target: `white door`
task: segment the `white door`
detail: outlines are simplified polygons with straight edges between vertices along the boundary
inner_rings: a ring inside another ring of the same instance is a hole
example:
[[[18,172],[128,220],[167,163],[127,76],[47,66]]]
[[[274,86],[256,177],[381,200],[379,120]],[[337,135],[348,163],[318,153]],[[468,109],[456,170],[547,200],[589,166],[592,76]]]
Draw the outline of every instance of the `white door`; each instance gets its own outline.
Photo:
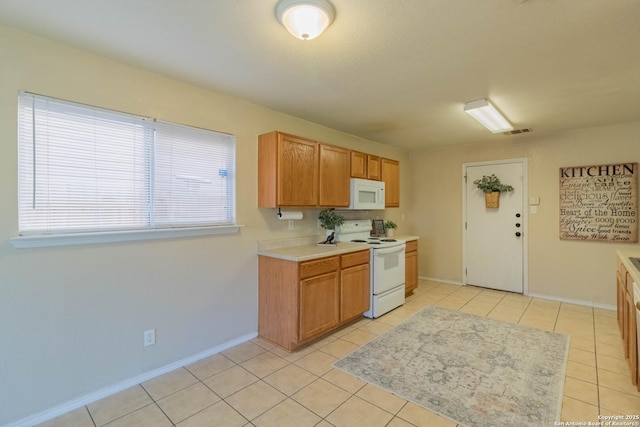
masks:
[[[464,165],[464,172],[466,176],[464,206],[465,217],[464,238],[464,264],[465,284],[520,293],[524,292],[524,252],[526,238],[525,233],[526,227],[525,220],[527,216],[524,210],[526,158],[506,161],[500,161],[493,163],[476,163]],[[514,191],[500,193],[499,208],[485,208],[484,193],[475,186],[474,181],[495,173],[502,183],[514,187]]]

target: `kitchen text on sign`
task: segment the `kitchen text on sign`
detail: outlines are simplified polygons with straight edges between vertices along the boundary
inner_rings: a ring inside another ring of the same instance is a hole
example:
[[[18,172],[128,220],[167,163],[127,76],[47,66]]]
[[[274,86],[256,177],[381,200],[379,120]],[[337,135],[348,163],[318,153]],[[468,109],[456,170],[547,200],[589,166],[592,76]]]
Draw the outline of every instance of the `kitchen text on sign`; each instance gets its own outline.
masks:
[[[560,240],[579,240],[625,242],[634,243],[638,241],[638,212],[637,199],[638,163],[623,163],[619,164],[585,166],[560,168],[559,180],[560,216]]]

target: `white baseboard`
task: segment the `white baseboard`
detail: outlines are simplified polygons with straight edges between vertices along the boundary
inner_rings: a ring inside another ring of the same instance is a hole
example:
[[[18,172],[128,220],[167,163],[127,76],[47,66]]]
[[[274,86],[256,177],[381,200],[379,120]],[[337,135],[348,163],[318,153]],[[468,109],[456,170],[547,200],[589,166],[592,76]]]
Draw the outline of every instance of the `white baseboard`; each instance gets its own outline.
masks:
[[[5,427],[30,427],[57,417],[66,413],[104,398],[126,389],[142,383],[156,377],[197,361],[221,352],[232,347],[257,337],[257,332],[253,332],[236,338],[204,351],[164,366],[128,379],[108,387],[104,388],[33,415],[12,423],[5,425]]]
[[[597,303],[588,301],[578,300],[572,299],[553,296],[538,294],[533,294],[531,293],[527,295],[531,297],[566,303],[600,309],[616,311],[617,307],[614,305]]]
[[[427,277],[421,276],[419,276],[419,280],[424,280],[433,281],[441,283],[456,285],[460,285],[460,286],[464,285],[462,283],[458,281],[454,281],[436,278]]]
[[[530,293],[526,296],[542,299],[555,301],[565,303],[589,307],[601,309],[606,310],[617,310],[616,306],[614,305],[598,303],[588,301],[565,298],[541,294]],[[418,279],[438,282],[448,284],[458,285],[463,286],[462,282],[420,276]]]

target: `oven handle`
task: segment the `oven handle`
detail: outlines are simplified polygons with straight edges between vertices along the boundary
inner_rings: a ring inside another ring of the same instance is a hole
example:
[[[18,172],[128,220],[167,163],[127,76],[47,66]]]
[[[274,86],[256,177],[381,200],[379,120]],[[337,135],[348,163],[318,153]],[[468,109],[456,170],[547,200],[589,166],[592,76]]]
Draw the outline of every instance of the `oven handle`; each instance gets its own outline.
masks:
[[[397,252],[402,252],[406,249],[405,248],[406,245],[402,244],[403,245],[396,246],[389,248],[384,249],[380,248],[381,249],[375,249],[375,254],[378,255],[384,255],[391,254]]]

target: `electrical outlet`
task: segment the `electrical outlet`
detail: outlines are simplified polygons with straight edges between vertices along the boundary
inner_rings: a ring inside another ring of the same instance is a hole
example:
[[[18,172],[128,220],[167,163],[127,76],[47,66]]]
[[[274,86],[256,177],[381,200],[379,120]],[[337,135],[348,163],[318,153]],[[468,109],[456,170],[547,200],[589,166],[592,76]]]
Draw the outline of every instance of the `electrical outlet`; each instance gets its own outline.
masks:
[[[151,329],[144,332],[144,346],[150,346],[155,344],[155,329]]]

